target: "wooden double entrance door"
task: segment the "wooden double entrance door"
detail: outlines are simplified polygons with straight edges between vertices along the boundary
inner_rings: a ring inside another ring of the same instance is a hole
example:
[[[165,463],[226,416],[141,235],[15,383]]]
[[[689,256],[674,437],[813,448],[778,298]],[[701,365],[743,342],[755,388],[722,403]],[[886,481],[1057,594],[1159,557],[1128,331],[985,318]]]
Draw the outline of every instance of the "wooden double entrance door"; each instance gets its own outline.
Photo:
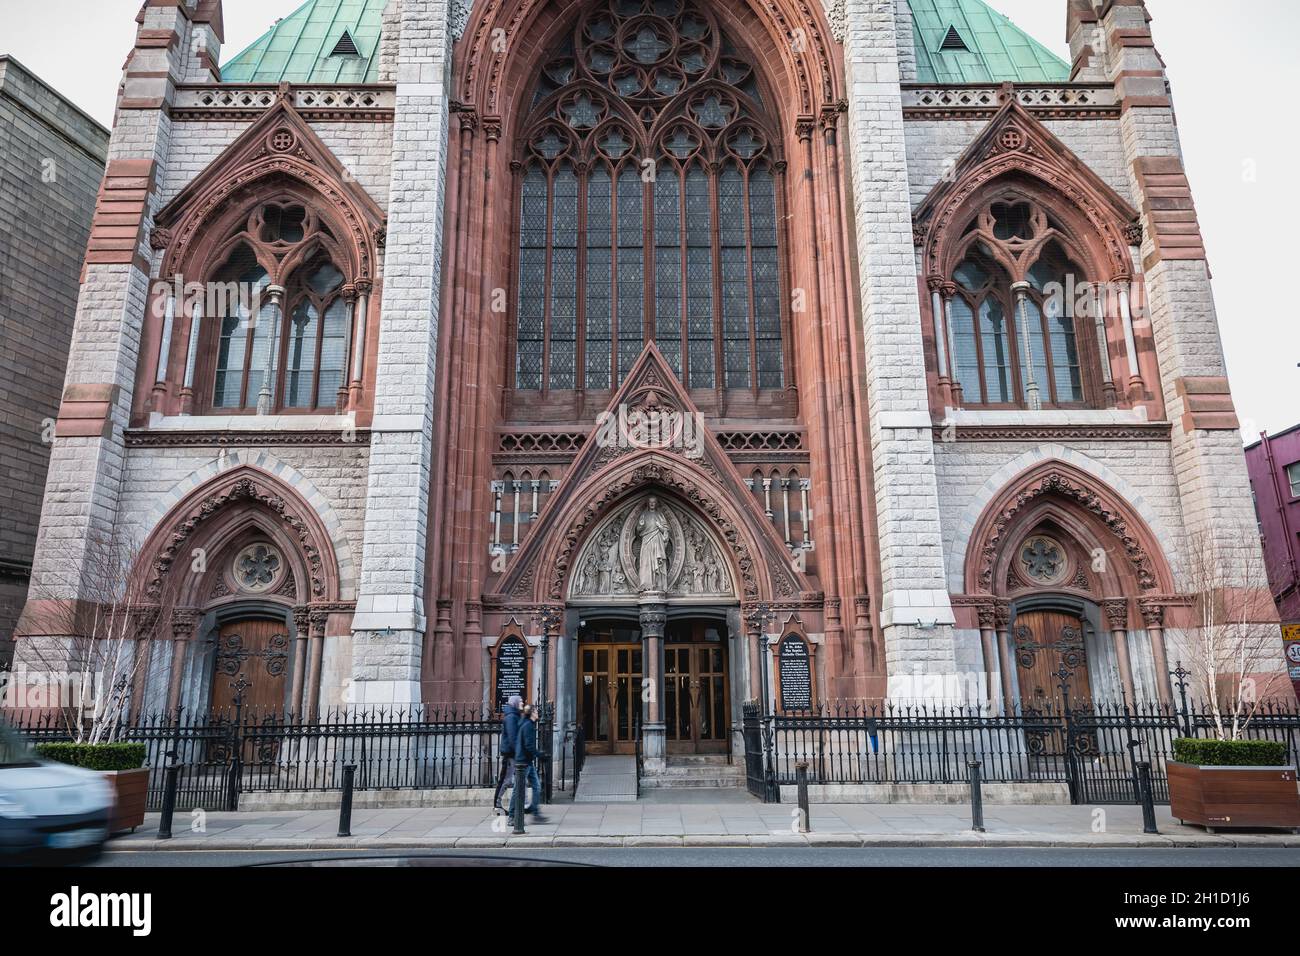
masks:
[[[634,754],[638,721],[650,694],[660,694],[667,750],[671,754],[727,754],[730,728],[728,662],[725,627],[717,622],[670,622],[663,644],[662,687],[650,687],[645,681],[645,653],[636,627],[585,625],[579,637],[578,704],[588,752],[594,754]]]

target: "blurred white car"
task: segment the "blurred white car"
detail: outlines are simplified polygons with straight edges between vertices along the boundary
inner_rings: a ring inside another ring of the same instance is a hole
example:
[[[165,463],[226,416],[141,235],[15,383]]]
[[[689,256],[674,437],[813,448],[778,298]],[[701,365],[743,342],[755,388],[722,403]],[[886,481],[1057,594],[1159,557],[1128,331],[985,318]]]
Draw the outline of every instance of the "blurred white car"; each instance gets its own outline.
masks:
[[[113,787],[97,772],[38,758],[27,742],[11,728],[0,721],[0,863],[17,862],[26,858],[44,862],[52,858],[91,859],[99,855],[108,835],[108,825],[114,802]]]

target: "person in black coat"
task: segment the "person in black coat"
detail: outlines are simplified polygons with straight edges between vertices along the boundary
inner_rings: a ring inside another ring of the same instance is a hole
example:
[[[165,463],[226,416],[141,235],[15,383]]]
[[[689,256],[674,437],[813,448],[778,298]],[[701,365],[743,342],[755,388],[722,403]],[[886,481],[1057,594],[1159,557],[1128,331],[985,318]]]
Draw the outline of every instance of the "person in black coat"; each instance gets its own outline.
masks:
[[[525,789],[532,787],[532,806],[526,806],[524,812],[535,816],[539,821],[541,817],[539,806],[541,791],[541,783],[537,768],[537,763],[540,753],[537,743],[537,714],[535,708],[526,705],[523,709],[522,717],[518,728],[515,761],[527,764]],[[514,794],[509,813],[513,815],[515,807],[514,801],[520,794]]]
[[[503,727],[499,743],[500,766],[494,797],[494,811],[500,811],[503,791],[507,781],[513,779],[513,767],[517,746],[518,731],[522,716],[521,709],[523,702],[519,695],[513,695],[508,700],[503,717]]]

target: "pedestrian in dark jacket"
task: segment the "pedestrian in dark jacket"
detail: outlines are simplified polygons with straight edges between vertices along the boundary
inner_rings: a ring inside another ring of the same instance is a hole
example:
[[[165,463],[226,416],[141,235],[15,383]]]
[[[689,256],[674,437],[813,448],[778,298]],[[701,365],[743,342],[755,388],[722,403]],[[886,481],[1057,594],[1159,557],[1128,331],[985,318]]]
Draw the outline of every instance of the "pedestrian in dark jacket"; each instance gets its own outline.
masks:
[[[542,819],[539,807],[541,791],[541,785],[537,765],[540,754],[537,743],[537,714],[535,708],[525,705],[518,729],[515,760],[519,763],[527,764],[525,789],[531,787],[532,793],[531,806],[525,806],[524,812],[535,816],[538,821]],[[513,795],[509,813],[513,815],[515,808],[514,800],[519,798],[520,794]]]
[[[494,796],[494,810],[501,810],[502,796],[507,780],[513,779],[513,768],[517,746],[518,731],[521,718],[522,697],[514,695],[508,699],[503,718],[503,726],[499,747],[500,765],[499,774]]]

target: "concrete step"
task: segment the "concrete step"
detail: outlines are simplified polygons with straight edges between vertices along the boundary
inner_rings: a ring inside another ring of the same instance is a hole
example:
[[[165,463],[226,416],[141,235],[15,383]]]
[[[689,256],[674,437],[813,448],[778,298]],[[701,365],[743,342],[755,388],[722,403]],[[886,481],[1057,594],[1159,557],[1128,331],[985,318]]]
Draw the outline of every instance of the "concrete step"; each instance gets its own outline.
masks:
[[[642,790],[735,790],[744,788],[746,780],[743,765],[729,762],[726,755],[668,755],[665,769],[642,776],[641,782]]]
[[[733,759],[724,754],[671,754],[666,757],[666,761],[669,766],[690,767],[743,767],[743,761]]]
[[[641,778],[641,790],[704,790],[708,789],[725,790],[737,790],[745,788],[745,778],[740,778],[708,776],[674,777],[651,776]]]
[[[742,768],[722,766],[684,767],[670,765],[663,770],[653,773],[647,773],[643,775],[643,779],[651,777],[670,779],[687,779],[695,777],[713,777],[731,779],[745,779],[745,773]]]

